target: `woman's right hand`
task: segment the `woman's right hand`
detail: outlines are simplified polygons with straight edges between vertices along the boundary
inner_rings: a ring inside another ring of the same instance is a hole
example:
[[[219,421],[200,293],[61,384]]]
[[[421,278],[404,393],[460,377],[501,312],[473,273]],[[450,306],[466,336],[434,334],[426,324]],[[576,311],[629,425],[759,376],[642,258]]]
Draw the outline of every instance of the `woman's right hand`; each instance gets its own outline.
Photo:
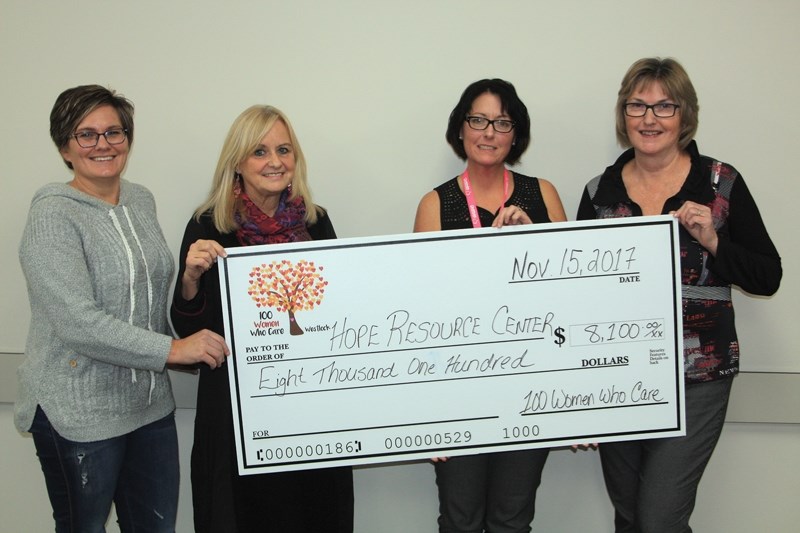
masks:
[[[223,246],[216,241],[200,239],[192,243],[187,253],[184,272],[181,281],[181,296],[186,300],[190,300],[194,298],[199,290],[199,283],[202,275],[213,267],[219,256],[226,257],[227,255]]]
[[[183,339],[173,339],[169,355],[166,364],[191,365],[198,363],[203,363],[214,369],[219,367],[225,362],[225,358],[231,354],[223,337],[209,330],[205,329]]]
[[[493,222],[491,227],[499,228],[504,226],[530,224],[533,222],[524,210],[515,205],[505,207],[502,207]]]

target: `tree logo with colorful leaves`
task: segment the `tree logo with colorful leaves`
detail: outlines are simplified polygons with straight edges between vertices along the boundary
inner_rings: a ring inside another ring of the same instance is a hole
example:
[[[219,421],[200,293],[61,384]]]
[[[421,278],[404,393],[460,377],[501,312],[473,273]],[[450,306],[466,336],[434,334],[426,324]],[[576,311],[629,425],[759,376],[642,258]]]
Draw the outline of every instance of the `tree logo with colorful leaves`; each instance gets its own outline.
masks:
[[[296,322],[295,313],[299,311],[311,310],[322,303],[325,290],[328,283],[321,275],[323,267],[315,265],[313,261],[301,260],[296,263],[286,260],[280,260],[262,264],[253,268],[249,274],[250,282],[248,293],[255,302],[257,307],[267,307],[274,308],[280,312],[287,312],[289,317],[291,335],[303,335],[303,330]]]

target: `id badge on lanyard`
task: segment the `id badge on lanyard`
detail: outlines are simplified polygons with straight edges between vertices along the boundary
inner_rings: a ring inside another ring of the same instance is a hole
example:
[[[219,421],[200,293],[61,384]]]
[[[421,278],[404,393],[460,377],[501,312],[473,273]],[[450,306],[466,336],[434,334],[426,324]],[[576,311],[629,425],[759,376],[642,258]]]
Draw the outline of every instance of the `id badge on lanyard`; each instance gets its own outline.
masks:
[[[472,224],[474,228],[480,228],[481,224],[478,212],[478,208],[475,201],[470,182],[468,171],[465,171],[462,175],[462,180],[464,192],[467,200],[468,208]],[[509,171],[504,168],[503,185],[504,189],[502,202],[500,206],[501,210],[504,206],[508,198],[509,176]]]

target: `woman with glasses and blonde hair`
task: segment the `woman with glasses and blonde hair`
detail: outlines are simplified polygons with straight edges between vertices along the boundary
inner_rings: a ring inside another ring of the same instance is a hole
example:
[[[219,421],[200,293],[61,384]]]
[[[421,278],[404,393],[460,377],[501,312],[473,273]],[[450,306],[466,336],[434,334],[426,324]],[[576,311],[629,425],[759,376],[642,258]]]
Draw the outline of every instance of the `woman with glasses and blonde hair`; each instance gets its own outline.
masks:
[[[326,211],[312,202],[306,176],[306,164],[299,142],[287,117],[275,107],[257,105],[247,109],[234,121],[223,144],[208,199],[197,209],[186,228],[180,253],[180,263],[171,316],[178,335],[188,335],[207,327],[222,335],[224,330],[216,259],[225,255],[225,248],[336,238],[334,230]],[[237,466],[227,365],[213,370],[200,368],[191,469],[195,531],[214,533],[275,533],[351,532],[353,528],[353,484],[351,467],[239,476]]]
[[[564,221],[566,217],[557,191],[550,182],[508,170],[505,166],[517,163],[530,143],[530,120],[527,109],[512,84],[500,79],[483,79],[468,86],[450,115],[446,138],[458,157],[466,162],[466,170],[425,195],[420,202],[414,226],[416,232]],[[440,506],[439,529],[441,533],[469,532],[514,533],[530,532],[535,510],[535,496],[549,449],[536,449],[434,459]]]
[[[89,85],[65,90],[57,99],[50,115],[50,134],[73,178],[69,182],[46,185],[34,195],[18,254],[27,283],[32,316],[24,361],[19,370],[19,395],[14,409],[17,429],[31,432],[44,475],[57,531],[104,531],[113,501],[121,531],[174,532],[177,513],[179,474],[177,433],[173,414],[175,407],[166,364],[204,364],[217,369],[228,354],[223,337],[204,329],[180,341],[168,336],[167,301],[173,270],[172,257],[158,225],[154,200],[149,190],[121,178],[134,136],[133,106],[128,100],[101,86]]]
[[[682,277],[686,436],[604,444],[599,446],[607,490],[614,505],[616,532],[691,532],[689,521],[695,502],[698,485],[722,431],[732,381],[739,368],[739,345],[735,329],[731,290],[732,283],[752,294],[771,295],[778,290],[782,274],[781,259],[768,234],[757,207],[741,175],[730,165],[700,154],[694,138],[698,125],[698,103],[695,90],[684,68],[674,59],[647,58],[636,61],[623,77],[616,106],[616,132],[619,143],[628,149],[614,163],[585,187],[577,219],[592,219],[671,214],[680,222],[681,273]]]

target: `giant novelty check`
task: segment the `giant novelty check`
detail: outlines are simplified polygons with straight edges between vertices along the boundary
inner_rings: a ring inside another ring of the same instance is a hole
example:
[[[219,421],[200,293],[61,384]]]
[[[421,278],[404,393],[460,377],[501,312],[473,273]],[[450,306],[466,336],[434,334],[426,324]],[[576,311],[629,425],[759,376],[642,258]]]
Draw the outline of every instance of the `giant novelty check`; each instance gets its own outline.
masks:
[[[562,223],[234,248],[220,264],[225,331],[232,354],[228,363],[239,469],[242,474],[373,463],[584,443],[684,435],[682,339],[677,223],[669,215],[602,221]]]

